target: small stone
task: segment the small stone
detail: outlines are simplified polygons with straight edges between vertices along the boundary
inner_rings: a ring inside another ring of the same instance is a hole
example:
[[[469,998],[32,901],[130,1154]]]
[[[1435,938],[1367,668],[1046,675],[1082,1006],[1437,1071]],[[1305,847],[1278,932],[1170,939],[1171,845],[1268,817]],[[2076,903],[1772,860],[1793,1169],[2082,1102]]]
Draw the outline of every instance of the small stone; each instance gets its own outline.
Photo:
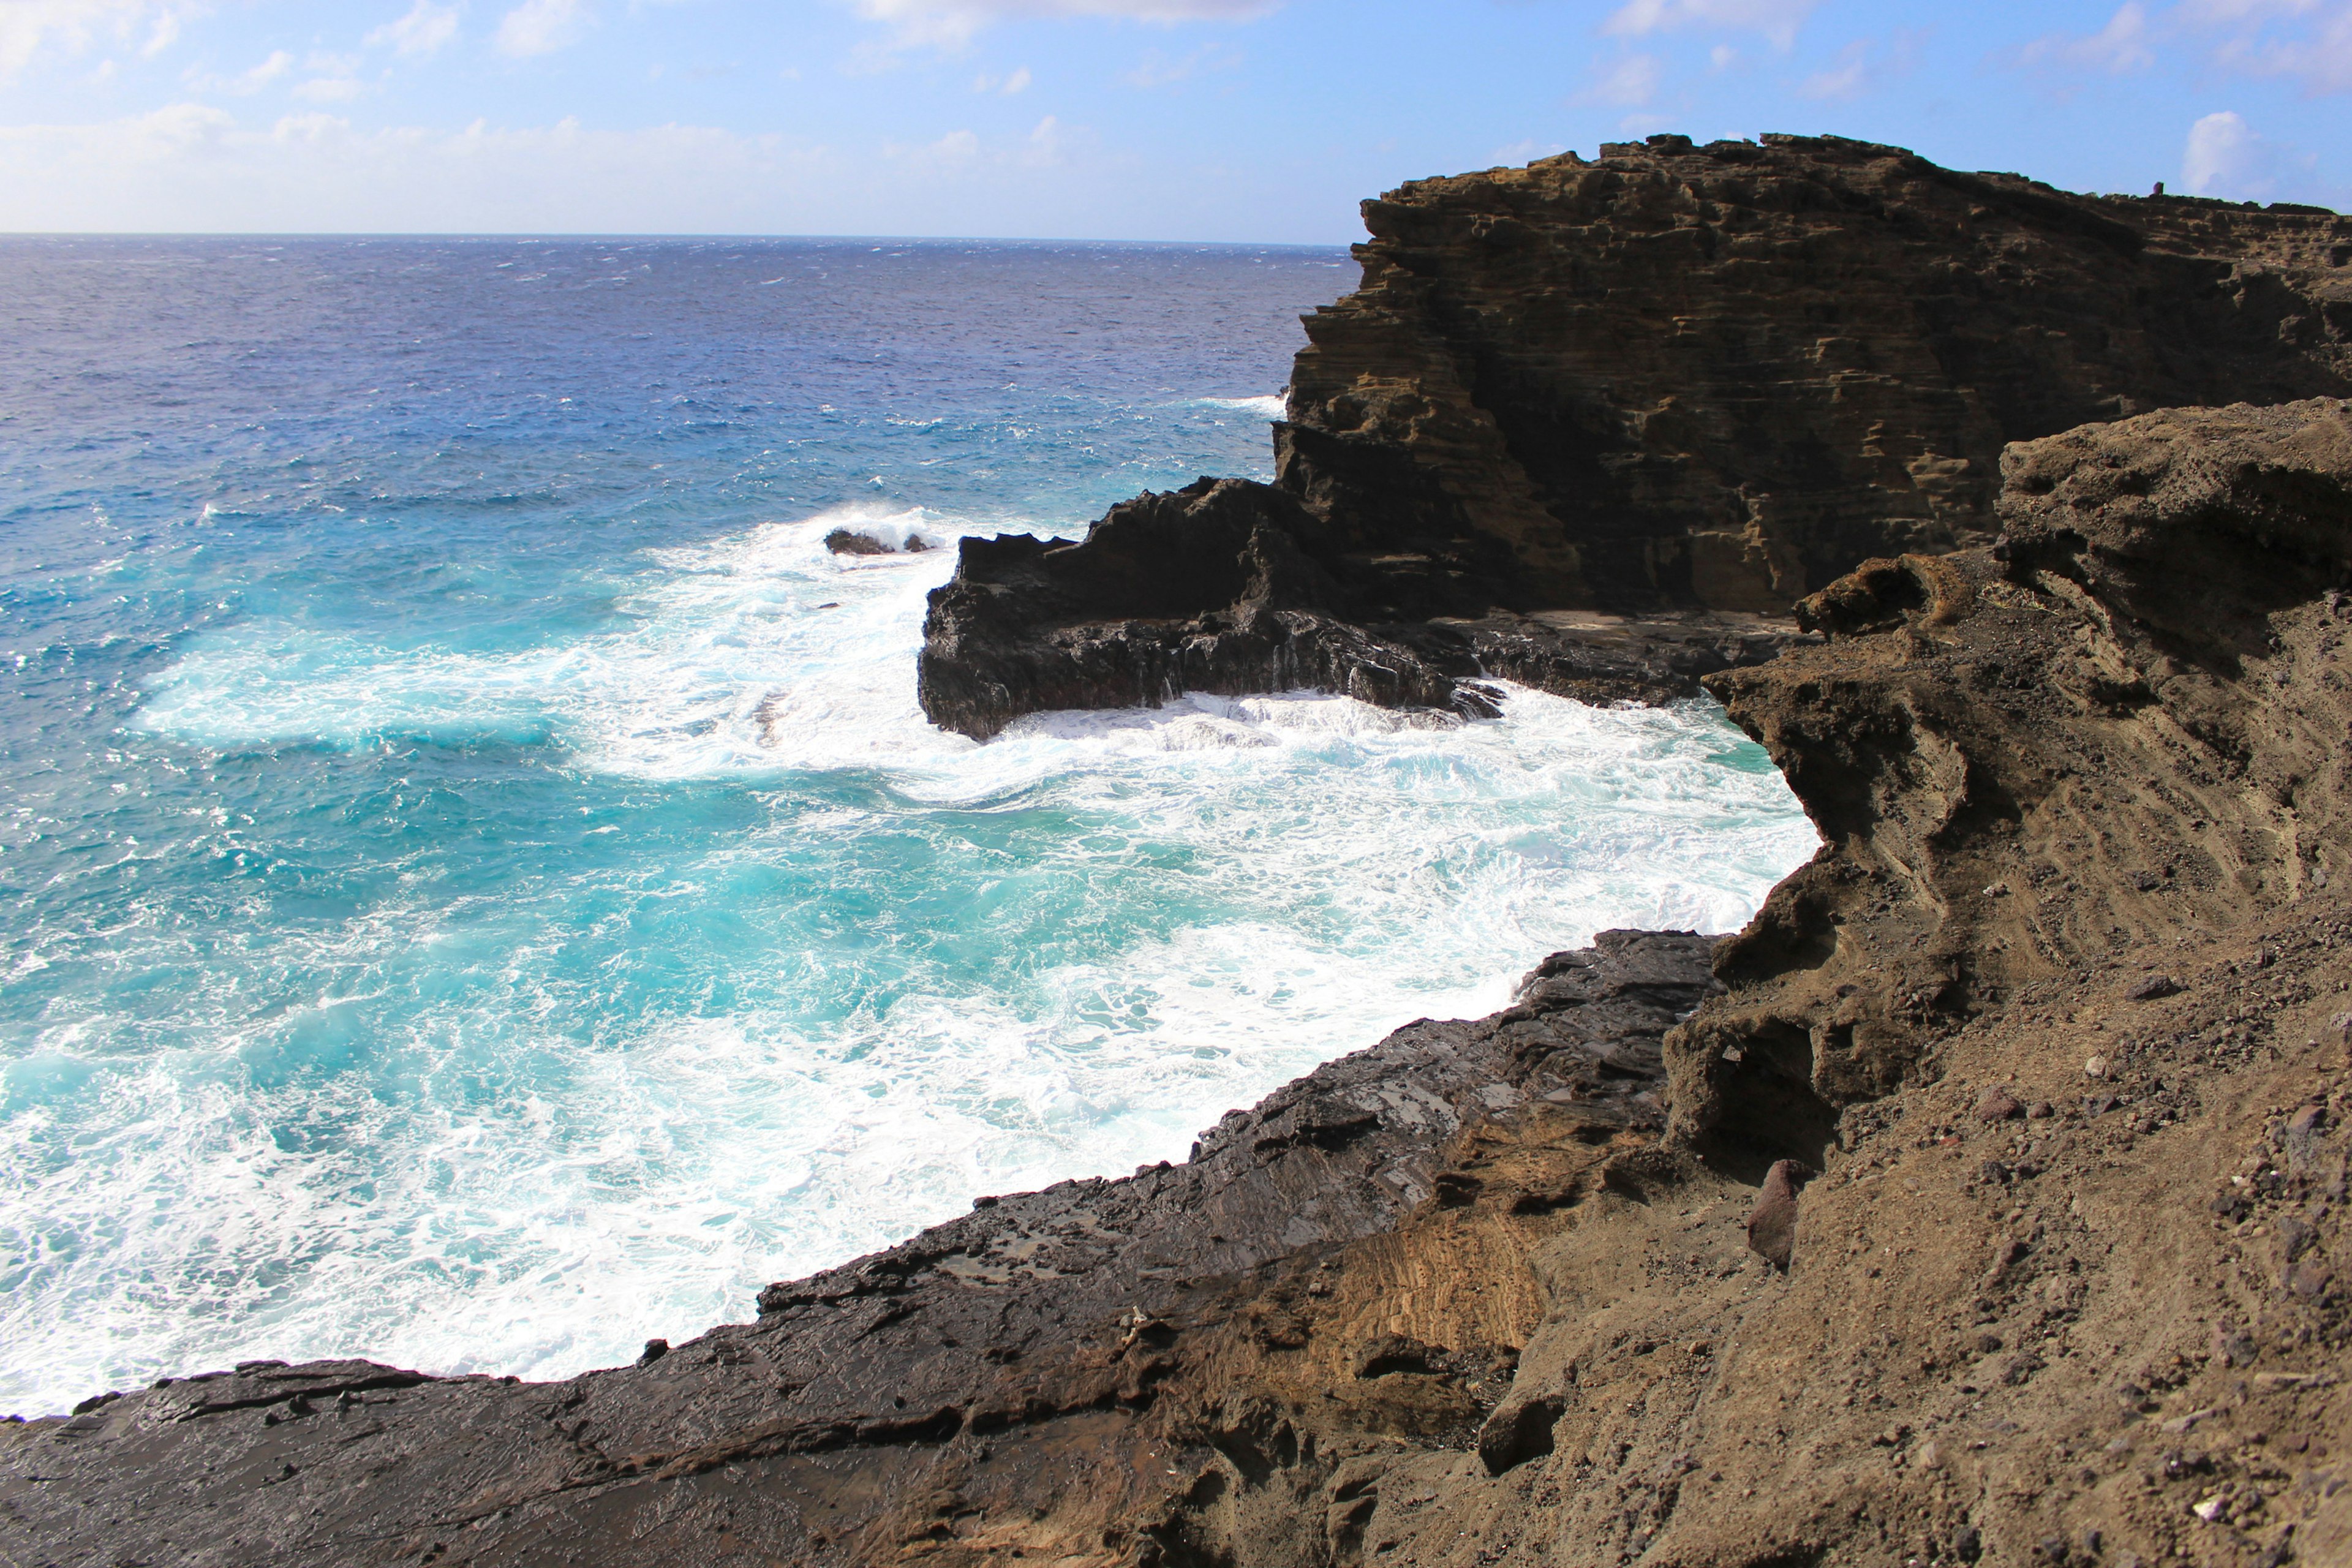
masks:
[[[2025,1112],[2025,1106],[2004,1087],[1996,1086],[1986,1090],[1977,1102],[1975,1112],[1979,1119],[1990,1123],[2021,1118]]]
[[[1798,1193],[1815,1173],[1801,1162],[1786,1159],[1775,1162],[1768,1172],[1756,1205],[1746,1223],[1750,1248],[1777,1268],[1786,1269],[1791,1261],[1799,1206]]]
[[[2225,1510],[2227,1500],[2222,1494],[2216,1493],[2209,1496],[2193,1505],[2191,1511],[2200,1519],[2210,1523],[2220,1518]]]
[[[2085,1076],[2094,1079],[2103,1079],[2108,1074],[2109,1063],[2106,1058],[2101,1055],[2093,1055],[2084,1063],[2084,1071]]]
[[[649,1364],[665,1357],[670,1351],[669,1342],[663,1338],[652,1338],[645,1342],[639,1360],[639,1364]]]
[[[2053,1118],[2055,1113],[2053,1106],[2049,1101],[2035,1101],[2028,1109],[2028,1118],[2034,1120],[2047,1120]]]
[[[2134,1001],[2150,1001],[2165,998],[2179,994],[2183,989],[2180,984],[2168,975],[2159,973],[2148,975],[2126,992],[2126,999]]]

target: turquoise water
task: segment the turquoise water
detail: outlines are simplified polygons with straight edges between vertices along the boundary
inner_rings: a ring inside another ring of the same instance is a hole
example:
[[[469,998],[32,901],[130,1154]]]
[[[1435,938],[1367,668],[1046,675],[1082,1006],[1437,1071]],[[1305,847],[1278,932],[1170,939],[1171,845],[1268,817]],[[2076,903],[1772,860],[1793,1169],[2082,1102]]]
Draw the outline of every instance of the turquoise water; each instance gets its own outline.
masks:
[[[929,728],[912,700],[923,595],[950,571],[952,551],[835,558],[820,542],[835,525],[947,546],[965,531],[1078,529],[1113,499],[1208,472],[1260,474],[1299,312],[1353,284],[1341,254],[1238,248],[773,242],[4,241],[0,275],[14,329],[0,348],[0,887],[14,910],[0,952],[0,1410],[48,1411],[98,1390],[254,1356],[362,1354],[431,1369],[562,1375],[747,1312],[752,1290],[891,1241],[992,1193],[1176,1156],[1218,1114],[1414,1016],[1486,1011],[1537,957],[1613,924],[1735,928],[1815,840],[1769,765],[1711,709],[1601,710],[1521,692],[1496,722],[1442,723],[1309,694],[1030,720],[984,748]]]

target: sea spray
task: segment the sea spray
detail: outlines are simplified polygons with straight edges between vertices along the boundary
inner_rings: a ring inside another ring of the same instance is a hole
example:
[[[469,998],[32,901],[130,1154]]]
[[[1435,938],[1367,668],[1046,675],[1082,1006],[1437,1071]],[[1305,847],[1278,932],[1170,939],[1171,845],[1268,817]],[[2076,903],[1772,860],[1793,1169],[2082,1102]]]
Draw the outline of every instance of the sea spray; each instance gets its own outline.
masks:
[[[1611,924],[1732,928],[1814,840],[1765,759],[1708,708],[1603,710],[1516,691],[1494,722],[1386,711],[1314,693],[1177,700],[1152,711],[1034,716],[984,747],[923,723],[911,681],[925,595],[952,568],[952,550],[840,557],[823,540],[844,526],[894,544],[1005,530],[1075,534],[1109,499],[1209,472],[1264,472],[1265,418],[1304,307],[1334,291],[1328,257],[1181,251],[1103,280],[1089,255],[1045,247],[917,247],[904,255],[731,241],[641,247],[655,269],[624,284],[593,243],[296,243],[264,264],[224,241],[0,246],[37,331],[0,352],[8,531],[5,887],[24,914],[0,938],[0,1410],[53,1411],[100,1389],[255,1357],[361,1354],[435,1370],[560,1375],[747,1312],[755,1288],[881,1246],[988,1193],[1175,1157],[1223,1110],[1417,1016],[1486,1012],[1541,954]],[[1003,325],[1048,284],[1068,314],[1009,344]],[[85,396],[113,363],[140,365],[144,400]],[[252,341],[253,321],[310,323]]]

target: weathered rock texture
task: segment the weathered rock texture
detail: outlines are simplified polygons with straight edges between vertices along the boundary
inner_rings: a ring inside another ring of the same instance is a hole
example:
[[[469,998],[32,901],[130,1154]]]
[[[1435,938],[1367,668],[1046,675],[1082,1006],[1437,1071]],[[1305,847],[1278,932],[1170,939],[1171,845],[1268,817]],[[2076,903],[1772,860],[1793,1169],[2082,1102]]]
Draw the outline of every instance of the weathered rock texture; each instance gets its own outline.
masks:
[[[1429,707],[1486,718],[1497,711],[1489,682],[1497,677],[1594,701],[1697,696],[1699,676],[1764,659],[1808,639],[1792,626],[1753,616],[1517,614],[1488,607],[1458,584],[1429,576],[1423,558],[1351,564],[1331,558],[1325,524],[1283,491],[1246,481],[1205,479],[1177,493],[1148,494],[1113,508],[1081,544],[1023,535],[964,540],[955,579],[933,594],[917,673],[922,707],[938,724],[985,740],[1022,715],[1044,710],[1158,705],[1189,690],[1238,695],[1306,688],[1346,693],[1385,707]]]
[[[1828,643],[1712,682],[1774,753],[1826,839],[1746,932],[1717,946],[1691,935],[1617,933],[1539,968],[1514,1008],[1477,1024],[1419,1024],[1221,1122],[1188,1164],[1004,1199],[854,1266],[761,1293],[758,1322],[717,1330],[646,1364],[549,1385],[433,1378],[355,1363],[255,1367],[126,1394],[0,1435],[0,1557],[29,1563],[548,1563],[1317,1565],[1635,1563],[1664,1568],[2183,1563],[2258,1568],[2352,1562],[2352,790],[2351,404],[2162,412],[2010,449],[1999,546],[1869,563],[1804,606]]]
[[[966,542],[957,579],[934,595],[919,676],[923,706],[937,723],[983,739],[1029,710],[1153,704],[1185,688],[1234,694],[1307,685],[1390,704],[1488,710],[1476,679],[1498,676],[1592,700],[1694,696],[1698,675],[1760,661],[1790,642],[1773,617],[1868,557],[1943,552],[1990,538],[2002,445],[2163,405],[2274,402],[2352,392],[2352,221],[2315,209],[2254,208],[2193,199],[2077,196],[2011,175],[1953,173],[1901,150],[1824,137],[1710,143],[1663,136],[1578,157],[1409,184],[1367,205],[1362,288],[1307,319],[1270,487],[1231,481],[1123,503],[1075,544],[1018,537]]]
[[[0,1555],[55,1563],[729,1562],[862,1564],[946,1551],[956,1560],[1175,1561],[1224,1533],[1274,1541],[1322,1522],[1331,1467],[1406,1444],[1463,1452],[1510,1384],[1514,1350],[1543,1312],[1528,1258],[1598,1193],[1643,1194],[1675,1168],[1656,1152],[1661,1035],[1707,992],[1710,938],[1621,931],[1538,967],[1510,1010],[1477,1024],[1423,1023],[1321,1069],[1208,1131],[1188,1163],[1003,1198],[857,1264],[761,1292],[756,1323],[720,1329],[642,1365],[541,1386],[487,1378],[433,1379],[362,1363],[255,1364],[104,1400],[71,1417],[1,1429]]]
[[[1277,444],[1280,484],[1367,548],[1395,551],[1410,540],[1467,556],[1500,542],[1517,559],[1516,605],[1781,610],[1870,556],[1946,552],[1987,535],[2002,445],[2165,405],[2278,402],[2352,389],[2352,222],[2318,209],[2254,209],[2200,200],[2081,197],[2011,175],[1957,174],[1899,149],[1835,139],[1765,136],[1761,144],[1657,136],[1585,162],[1571,153],[1521,168],[1416,182],[1366,205],[1362,288],[1309,318]]]

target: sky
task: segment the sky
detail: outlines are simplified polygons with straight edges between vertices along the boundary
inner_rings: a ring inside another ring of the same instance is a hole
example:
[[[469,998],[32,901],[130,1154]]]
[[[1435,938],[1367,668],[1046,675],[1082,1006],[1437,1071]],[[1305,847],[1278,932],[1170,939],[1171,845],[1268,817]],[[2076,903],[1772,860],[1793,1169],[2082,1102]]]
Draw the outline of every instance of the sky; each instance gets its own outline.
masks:
[[[1411,178],[1494,166],[1667,130],[1706,140],[1769,132],[1829,132],[1909,147],[1946,165],[2019,172],[2070,188],[2352,205],[2352,0],[1984,0],[1968,5],[1843,0],[0,0],[0,231],[670,233],[1040,237],[1340,244],[1360,237],[1357,203]]]

